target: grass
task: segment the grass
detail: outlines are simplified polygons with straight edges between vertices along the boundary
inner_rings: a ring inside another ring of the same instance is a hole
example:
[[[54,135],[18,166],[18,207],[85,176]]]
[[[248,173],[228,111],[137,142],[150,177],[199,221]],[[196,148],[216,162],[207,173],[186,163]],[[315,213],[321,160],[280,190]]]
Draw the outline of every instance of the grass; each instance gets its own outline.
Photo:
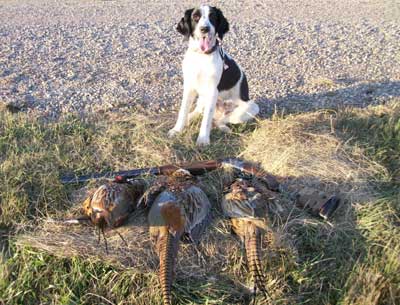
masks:
[[[55,122],[46,122],[38,117],[0,112],[0,225],[2,256],[0,263],[0,304],[161,304],[158,285],[156,261],[146,238],[146,229],[142,226],[140,235],[131,237],[138,242],[128,256],[143,255],[144,266],[119,264],[107,259],[88,246],[86,255],[72,255],[67,239],[80,231],[52,233],[52,239],[65,238],[63,248],[59,242],[45,247],[46,241],[37,239],[43,229],[43,219],[49,217],[63,217],[74,210],[77,204],[75,194],[79,187],[60,185],[59,176],[73,172],[82,174],[95,171],[116,170],[178,162],[238,156],[255,161],[274,174],[291,177],[288,181],[288,189],[314,185],[327,193],[340,193],[345,202],[330,223],[319,220],[293,205],[288,192],[277,198],[276,211],[271,219],[272,231],[265,236],[263,250],[267,285],[272,296],[271,304],[398,304],[400,300],[400,213],[400,108],[394,100],[392,104],[364,109],[347,109],[277,117],[235,128],[233,133],[228,135],[213,130],[212,145],[200,151],[194,144],[199,122],[195,123],[181,136],[173,140],[166,139],[166,132],[173,122],[171,117],[150,118],[133,113],[121,115],[107,113],[82,119],[72,116],[64,117]],[[218,205],[222,186],[216,173],[207,178],[208,192],[215,203],[216,220],[204,241],[207,262],[206,267],[197,262],[190,246],[184,246],[181,253],[173,291],[175,300],[178,304],[248,304],[252,297],[245,285],[250,286],[252,281],[246,270],[240,246],[229,234],[229,229],[219,213]],[[260,297],[257,304],[266,304]],[[130,227],[120,229],[135,232]]]

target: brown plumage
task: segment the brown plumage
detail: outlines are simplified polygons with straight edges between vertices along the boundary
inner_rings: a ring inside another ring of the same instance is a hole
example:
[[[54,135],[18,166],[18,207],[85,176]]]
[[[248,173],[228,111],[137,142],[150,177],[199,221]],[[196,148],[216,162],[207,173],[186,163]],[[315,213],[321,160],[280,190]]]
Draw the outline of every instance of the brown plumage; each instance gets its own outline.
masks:
[[[261,261],[261,250],[260,248],[262,231],[267,229],[267,220],[268,202],[270,198],[271,192],[255,179],[251,181],[240,179],[236,179],[230,186],[222,201],[222,208],[225,215],[230,218],[233,233],[238,236],[245,247],[248,265],[250,271],[254,279],[254,294],[257,288],[262,291],[267,298],[268,294],[265,285],[265,275],[264,277]]]
[[[122,183],[110,182],[102,185],[96,189],[94,193],[85,200],[83,204],[83,209],[84,213],[99,230],[99,239],[100,237],[100,230],[104,234],[104,228],[114,228],[122,225],[129,215],[134,210],[137,200],[144,194],[146,183],[141,180],[136,180],[129,183]],[[106,248],[107,251],[107,243],[104,237]],[[121,235],[119,236],[123,239]]]
[[[188,171],[182,170],[178,170],[170,176],[164,176],[158,177],[147,191],[143,197],[142,202],[151,207],[148,216],[150,236],[156,247],[160,262],[160,266],[159,275],[164,305],[171,305],[171,288],[174,269],[179,247],[179,242],[182,237],[186,236],[193,242],[198,243],[202,234],[210,219],[210,203],[205,193],[195,185],[195,181]]]

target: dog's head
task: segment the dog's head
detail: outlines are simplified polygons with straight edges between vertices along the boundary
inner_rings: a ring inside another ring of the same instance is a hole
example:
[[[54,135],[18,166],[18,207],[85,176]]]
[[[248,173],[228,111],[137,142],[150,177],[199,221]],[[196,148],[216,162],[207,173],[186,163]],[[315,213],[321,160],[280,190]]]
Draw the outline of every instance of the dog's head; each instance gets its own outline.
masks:
[[[223,38],[224,34],[228,32],[229,28],[229,23],[222,13],[218,8],[205,5],[198,8],[193,8],[185,11],[184,17],[180,21],[177,26],[177,31],[186,37],[192,39],[194,43],[201,51],[206,52],[210,51],[216,43],[216,37]]]

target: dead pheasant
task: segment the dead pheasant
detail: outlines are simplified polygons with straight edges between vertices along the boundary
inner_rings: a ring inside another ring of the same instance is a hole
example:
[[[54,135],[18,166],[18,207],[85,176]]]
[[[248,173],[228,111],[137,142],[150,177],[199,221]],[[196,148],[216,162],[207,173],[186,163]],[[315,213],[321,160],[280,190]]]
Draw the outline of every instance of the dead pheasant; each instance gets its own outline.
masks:
[[[262,268],[261,259],[261,234],[263,230],[267,229],[267,223],[266,219],[268,206],[267,207],[271,192],[260,183],[255,180],[250,181],[242,179],[236,179],[230,186],[222,201],[222,208],[225,215],[230,218],[233,233],[238,236],[245,247],[248,265],[250,271],[254,279],[254,297],[257,288],[263,292],[267,298],[268,294],[265,285],[265,279]]]
[[[171,289],[175,263],[178,252],[180,239],[185,236],[195,243],[199,242],[202,233],[209,222],[210,218],[210,203],[206,195],[200,188],[195,185],[195,181],[192,175],[186,170],[178,170],[169,176],[161,176],[157,178],[153,184],[146,192],[141,203],[151,206],[148,216],[150,236],[155,245],[159,257],[160,265],[159,275],[162,292],[163,305],[171,305]]]
[[[99,230],[99,241],[100,239],[100,232],[102,233],[104,238],[106,249],[108,252],[107,243],[104,234],[104,228],[115,228],[122,225],[123,223],[134,209],[138,200],[143,194],[145,190],[146,183],[141,180],[136,180],[128,183],[122,183],[110,182],[102,185],[96,189],[94,193],[85,200],[83,204],[83,211],[85,215]],[[117,232],[123,241],[122,236]]]

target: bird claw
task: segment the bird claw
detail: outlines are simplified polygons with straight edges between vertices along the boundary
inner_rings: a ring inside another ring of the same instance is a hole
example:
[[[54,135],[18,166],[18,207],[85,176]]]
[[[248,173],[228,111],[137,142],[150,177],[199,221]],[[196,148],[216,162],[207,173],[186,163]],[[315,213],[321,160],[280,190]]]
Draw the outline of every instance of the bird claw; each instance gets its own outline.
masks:
[[[116,230],[117,233],[127,248],[128,246],[129,248],[128,244],[120,232]]]

